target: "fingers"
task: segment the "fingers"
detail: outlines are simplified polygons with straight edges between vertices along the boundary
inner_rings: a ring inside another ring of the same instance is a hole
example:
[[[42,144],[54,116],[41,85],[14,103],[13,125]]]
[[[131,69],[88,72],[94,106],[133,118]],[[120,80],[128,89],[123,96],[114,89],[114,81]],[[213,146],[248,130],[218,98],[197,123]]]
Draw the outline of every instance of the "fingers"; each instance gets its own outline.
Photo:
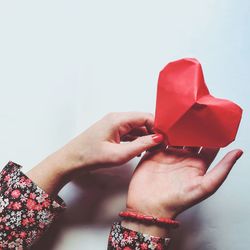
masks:
[[[119,127],[120,136],[122,136],[128,133],[135,128],[145,126],[149,133],[153,132],[152,131],[153,126],[154,122],[154,117],[151,113],[137,112],[122,112],[120,113],[112,113],[106,116],[107,118],[111,120],[112,124],[117,124],[115,125]]]
[[[205,195],[210,195],[214,193],[222,184],[230,172],[232,168],[236,162],[241,156],[243,152],[241,151],[243,150],[234,150],[226,154],[222,160],[210,171],[202,178],[202,184],[201,182],[202,190],[207,194],[202,194]]]
[[[119,145],[120,149],[120,151],[124,156],[125,159],[126,157],[126,160],[129,160],[140,154],[150,148],[160,144],[164,139],[164,137],[160,134],[156,134],[152,135],[148,135],[140,137],[133,141],[128,143],[124,143]]]
[[[146,127],[144,126],[140,127],[138,127],[131,130],[129,133],[122,136],[121,137],[121,141],[132,141],[136,139],[140,136],[144,136],[149,134],[149,133]]]
[[[143,136],[149,134],[149,132],[145,126],[141,126],[143,127],[137,127],[132,129],[129,134],[130,134],[134,136]]]
[[[128,134],[121,137],[121,139],[122,142],[127,142],[132,141],[138,138],[138,136],[134,136],[132,135]]]

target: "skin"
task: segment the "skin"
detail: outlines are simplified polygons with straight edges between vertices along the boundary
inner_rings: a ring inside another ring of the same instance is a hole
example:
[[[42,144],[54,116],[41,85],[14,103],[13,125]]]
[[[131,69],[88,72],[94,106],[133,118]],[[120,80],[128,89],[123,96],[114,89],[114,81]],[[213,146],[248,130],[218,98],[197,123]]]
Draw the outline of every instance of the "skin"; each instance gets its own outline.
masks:
[[[162,217],[174,219],[182,212],[212,195],[222,184],[228,175],[235,163],[241,156],[243,152],[240,150],[234,150],[228,153],[215,167],[208,171],[210,165],[218,152],[218,149],[211,149],[205,148],[198,154],[196,149],[188,148],[184,150],[182,149],[170,148],[172,149],[160,149],[150,153],[146,154],[138,165],[132,177],[129,188],[127,200],[127,210],[157,217]],[[161,227],[151,226],[146,226],[142,224],[124,220],[122,225],[133,230],[157,236],[164,237],[169,235],[169,229],[165,229]]]
[[[30,178],[40,187],[52,195],[56,195],[64,185],[72,179],[80,171],[90,171],[99,168],[104,168],[117,166],[125,163],[145,151],[150,151],[145,154],[135,170],[130,183],[127,200],[127,210],[134,211],[157,217],[175,218],[178,214],[205,199],[214,193],[220,186],[226,178],[236,161],[242,154],[242,150],[234,150],[228,153],[211,171],[207,172],[208,168],[216,156],[218,149],[203,149],[199,155],[196,149],[190,148],[181,149],[173,148],[167,150],[158,144],[162,142],[164,138],[160,135],[152,134],[154,118],[152,114],[137,112],[126,112],[122,113],[110,113],[97,122],[88,129],[73,139],[64,146],[46,158],[25,174]],[[133,230],[157,236],[165,237],[169,235],[169,230],[156,226],[147,226],[139,223],[123,220],[121,225]]]
[[[90,171],[99,168],[104,168],[116,166],[123,164],[150,148],[156,146],[159,142],[155,142],[155,137],[159,136],[163,139],[161,135],[152,134],[152,130],[154,118],[152,114],[139,112],[124,112],[120,113],[111,113],[105,116],[85,131],[73,139],[64,146],[46,158],[25,174],[30,178],[39,186],[52,195],[56,195],[65,184],[81,171]]]

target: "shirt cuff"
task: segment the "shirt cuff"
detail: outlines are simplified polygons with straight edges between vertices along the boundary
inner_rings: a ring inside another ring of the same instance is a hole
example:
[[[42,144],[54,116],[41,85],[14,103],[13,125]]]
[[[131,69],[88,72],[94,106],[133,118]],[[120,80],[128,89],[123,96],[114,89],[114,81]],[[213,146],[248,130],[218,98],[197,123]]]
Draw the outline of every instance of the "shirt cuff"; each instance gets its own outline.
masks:
[[[121,226],[121,222],[115,222],[112,226],[109,237],[108,244],[108,250],[137,250],[141,249],[162,250],[168,249],[167,248],[170,242],[170,238],[164,238],[152,236],[131,230]]]
[[[21,171],[22,166],[18,165],[10,160],[0,173],[0,249],[11,248],[19,249],[29,247],[46,231],[56,218],[66,207],[66,205],[62,199],[58,196],[53,197],[48,194],[39,187]]]

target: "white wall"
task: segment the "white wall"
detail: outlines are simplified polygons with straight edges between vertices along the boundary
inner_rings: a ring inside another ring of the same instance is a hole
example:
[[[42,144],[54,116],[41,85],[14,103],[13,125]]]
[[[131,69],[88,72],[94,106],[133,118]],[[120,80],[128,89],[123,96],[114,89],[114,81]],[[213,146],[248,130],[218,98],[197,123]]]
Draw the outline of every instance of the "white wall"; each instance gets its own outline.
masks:
[[[248,0],[168,1],[127,0],[87,1],[74,0],[68,1],[0,1],[0,153],[0,162],[3,167],[9,159],[21,164],[26,172],[44,157],[66,143],[70,138],[83,130],[107,112],[137,110],[154,112],[156,89],[158,73],[167,62],[184,57],[195,57],[201,61],[209,88],[215,96],[228,98],[235,101],[243,107],[244,114],[236,142],[222,150],[218,158],[231,148],[241,147],[246,152],[220,190],[211,198],[181,215],[182,227],[176,233],[176,238],[172,246],[176,250],[211,249],[241,250],[249,248],[250,199],[249,124],[250,100],[249,102],[250,28],[250,4]],[[68,210],[35,249],[58,250],[105,249],[110,223],[116,219],[116,214],[123,206],[131,170],[136,164],[137,159],[128,164],[127,168],[119,168],[110,173],[99,173],[87,180],[83,178],[63,188],[61,195],[68,204]]]

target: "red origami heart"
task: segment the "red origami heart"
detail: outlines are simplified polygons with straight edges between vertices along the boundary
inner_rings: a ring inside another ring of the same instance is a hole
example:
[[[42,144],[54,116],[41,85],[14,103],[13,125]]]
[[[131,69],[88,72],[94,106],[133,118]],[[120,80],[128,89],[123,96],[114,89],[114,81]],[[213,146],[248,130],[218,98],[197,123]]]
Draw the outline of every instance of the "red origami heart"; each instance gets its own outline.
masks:
[[[210,93],[205,83],[201,66],[197,59],[183,59],[169,63],[160,73],[158,83],[155,122],[155,131],[165,134],[165,142],[167,145],[180,146],[224,147],[234,140],[241,120],[242,110],[238,105],[230,101],[213,97]]]

